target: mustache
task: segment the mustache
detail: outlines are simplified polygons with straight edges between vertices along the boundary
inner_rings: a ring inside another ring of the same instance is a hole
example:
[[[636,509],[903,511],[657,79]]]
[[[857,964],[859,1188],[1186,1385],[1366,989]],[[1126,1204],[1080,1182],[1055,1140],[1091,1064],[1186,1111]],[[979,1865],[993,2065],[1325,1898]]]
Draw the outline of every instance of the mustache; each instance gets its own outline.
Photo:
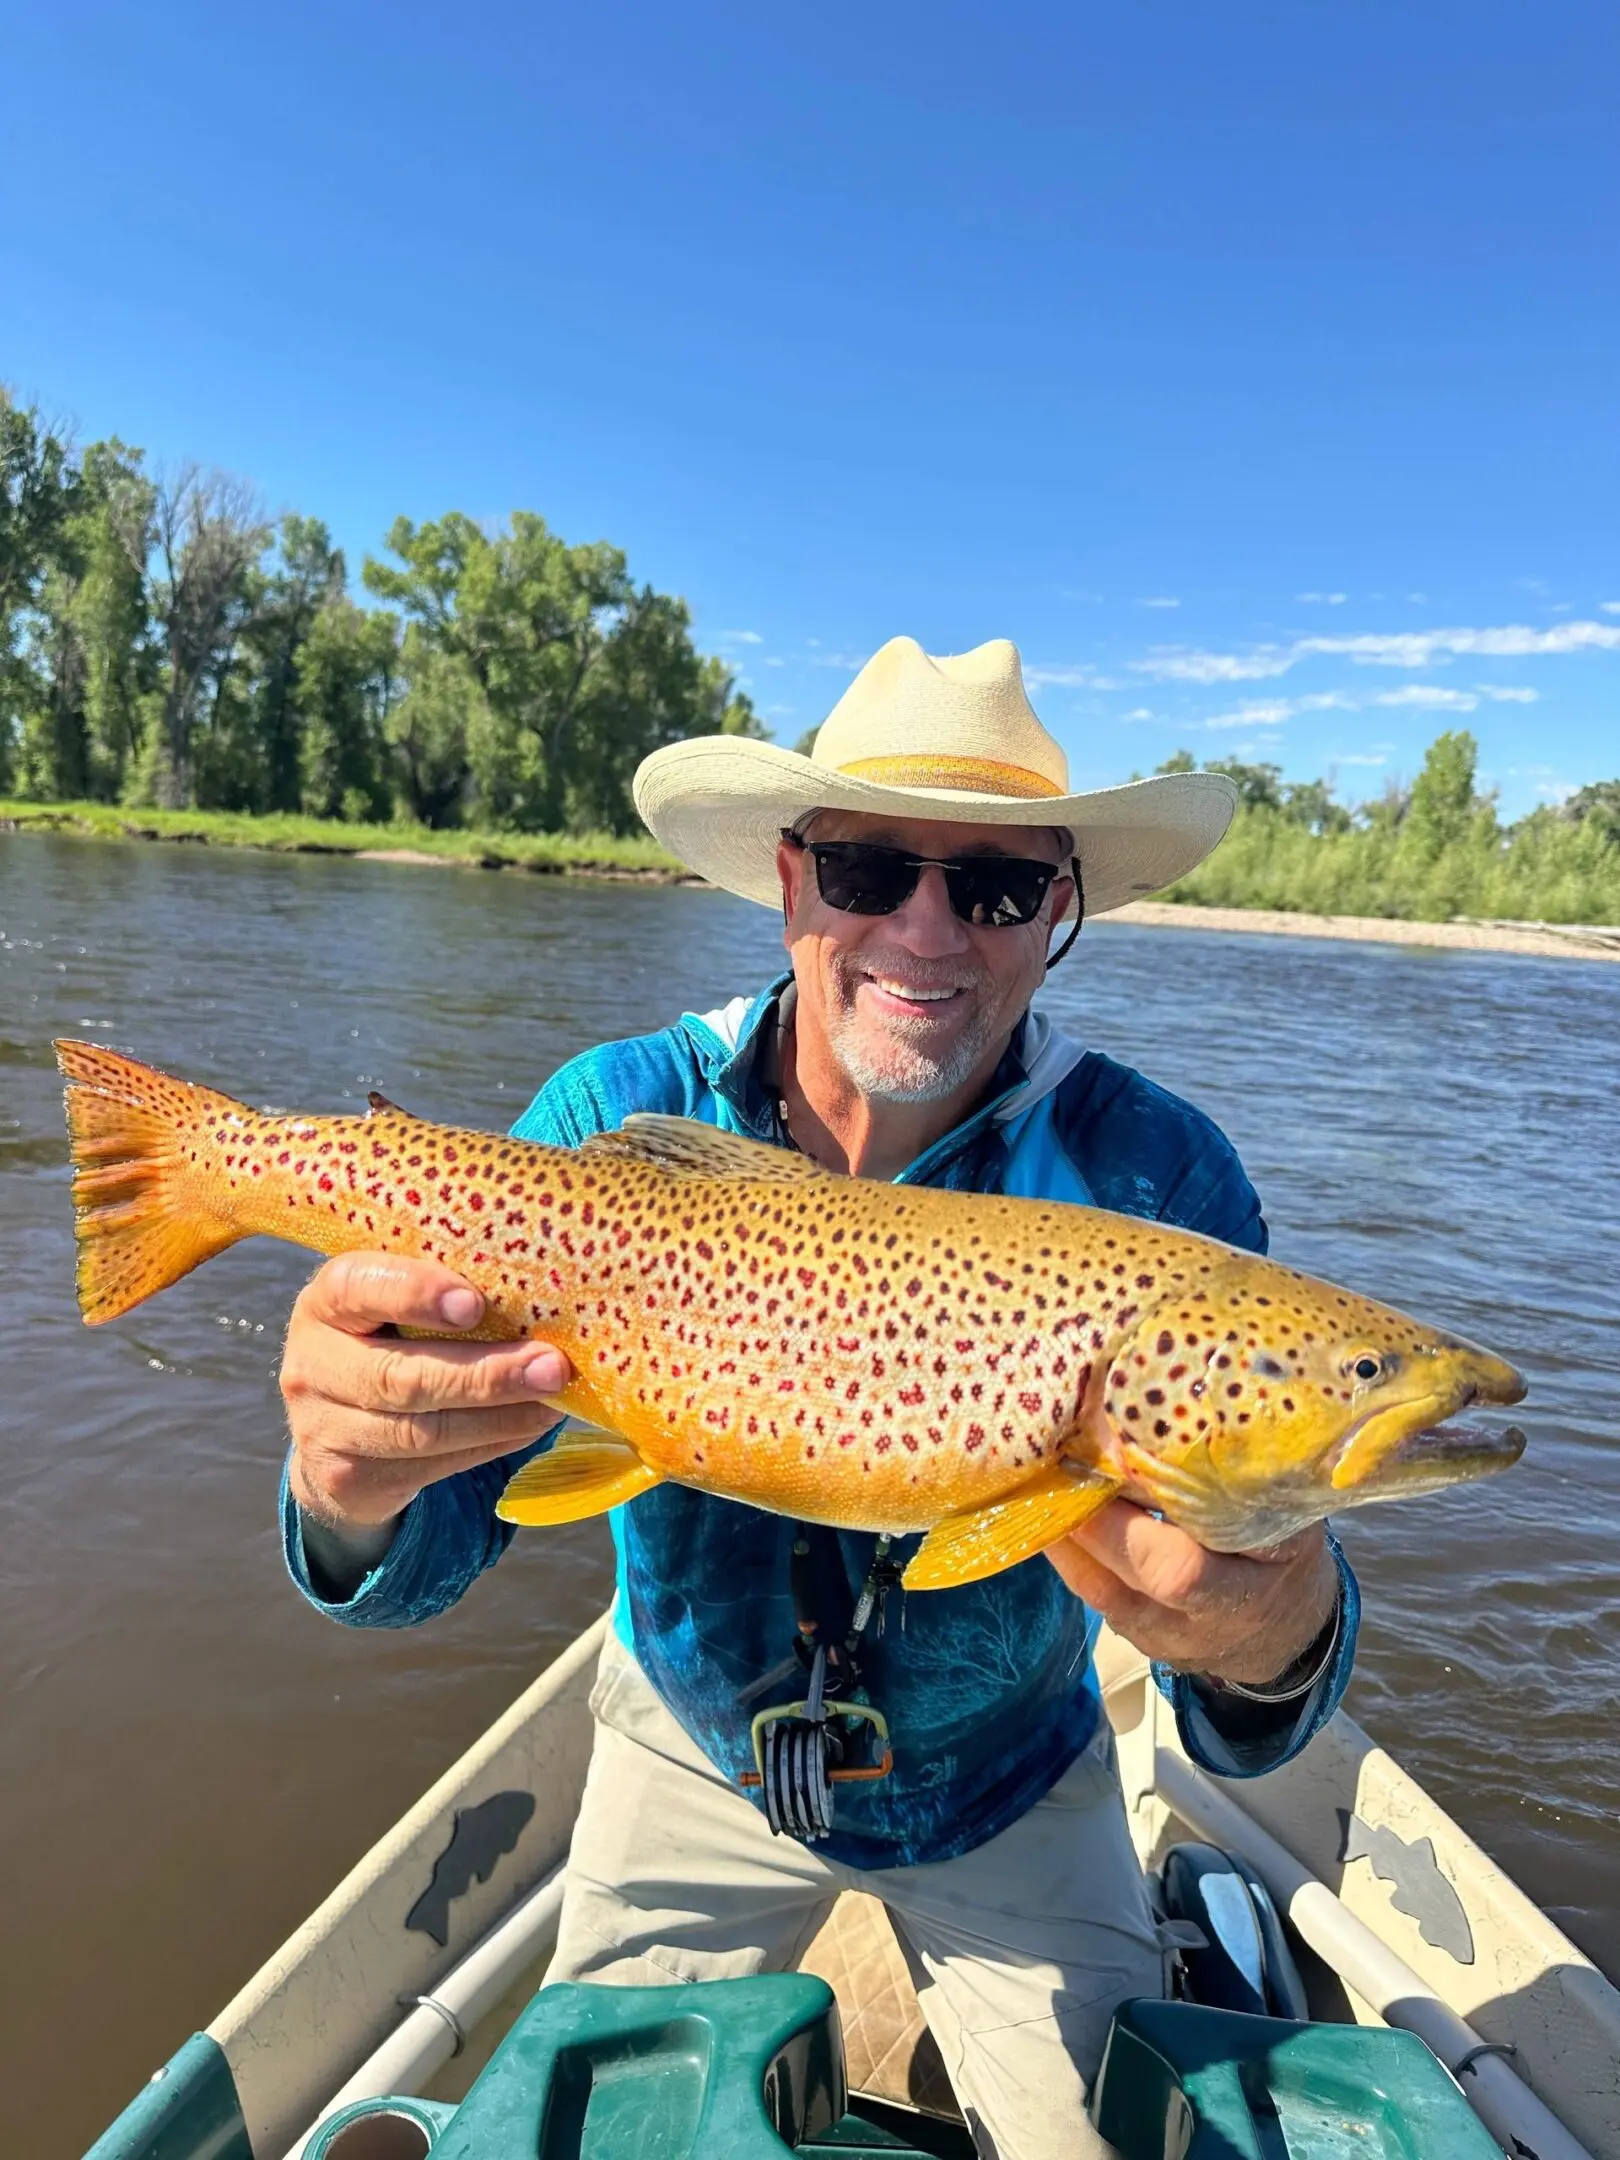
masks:
[[[862,980],[876,978],[916,991],[960,990],[983,989],[990,981],[989,972],[982,968],[965,969],[959,964],[931,964],[910,954],[889,956],[864,952],[859,955],[839,956],[835,972],[847,988]]]

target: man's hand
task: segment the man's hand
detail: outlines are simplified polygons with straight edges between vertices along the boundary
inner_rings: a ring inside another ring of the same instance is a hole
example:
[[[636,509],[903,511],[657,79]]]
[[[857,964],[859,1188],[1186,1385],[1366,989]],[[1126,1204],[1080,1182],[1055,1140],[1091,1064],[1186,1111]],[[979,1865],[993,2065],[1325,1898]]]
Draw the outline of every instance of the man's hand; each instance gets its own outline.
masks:
[[[1147,1656],[1188,1672],[1261,1687],[1279,1678],[1325,1627],[1338,1593],[1338,1574],[1320,1524],[1263,1553],[1238,1555],[1211,1552],[1181,1530],[1117,1499],[1048,1550],[1047,1556],[1071,1590],[1105,1618],[1118,1634]]]
[[[292,1492],[306,1514],[339,1538],[376,1552],[387,1547],[377,1531],[399,1516],[422,1487],[527,1445],[558,1420],[537,1398],[556,1395],[573,1376],[564,1354],[545,1344],[403,1341],[375,1333],[387,1324],[439,1330],[475,1327],[483,1311],[482,1295],[436,1262],[359,1251],[339,1256],[319,1268],[293,1309],[280,1376],[294,1448],[289,1474]]]

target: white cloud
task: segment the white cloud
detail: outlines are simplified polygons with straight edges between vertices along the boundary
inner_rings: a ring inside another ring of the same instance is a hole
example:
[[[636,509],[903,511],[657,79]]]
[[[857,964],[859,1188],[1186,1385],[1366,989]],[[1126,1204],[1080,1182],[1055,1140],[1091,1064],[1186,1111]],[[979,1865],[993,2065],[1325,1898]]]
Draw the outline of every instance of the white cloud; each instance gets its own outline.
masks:
[[[1023,668],[1023,677],[1027,686],[1043,687],[1087,688],[1113,691],[1122,685],[1090,664],[1048,666],[1034,665]]]
[[[1311,591],[1295,595],[1297,602],[1309,604],[1321,604],[1335,607],[1345,604],[1349,596],[1344,592],[1331,592]]]
[[[1293,706],[1289,700],[1250,700],[1231,711],[1208,718],[1196,724],[1206,730],[1275,725],[1292,717]]]
[[[717,633],[718,642],[738,643],[748,645],[758,645],[764,642],[762,634],[751,630],[727,630]]]
[[[1346,657],[1355,664],[1417,669],[1442,664],[1456,656],[1542,657],[1596,650],[1620,650],[1620,627],[1581,620],[1541,629],[1519,624],[1480,628],[1461,627],[1415,632],[1303,637],[1284,645],[1266,642],[1240,654],[1170,649],[1131,664],[1135,671],[1154,679],[1210,683],[1260,680],[1279,677],[1313,656]]]
[[[1426,605],[1428,596],[1421,592],[1410,592],[1406,596],[1409,603],[1422,605]]]
[[[1540,693],[1534,689],[1526,686],[1475,684],[1474,688],[1480,696],[1490,702],[1527,704],[1539,701]]]
[[[787,664],[782,656],[764,656],[763,664],[769,667],[780,668]]]
[[[1620,616],[1620,599],[1599,604],[1602,611]]]
[[[1357,701],[1340,692],[1313,694],[1294,699],[1285,698],[1250,700],[1231,712],[1212,717],[1196,724],[1206,729],[1214,730],[1247,725],[1276,726],[1287,722],[1301,713],[1328,710],[1360,710]]]
[[[1391,691],[1377,694],[1371,701],[1380,707],[1399,707],[1440,710],[1464,713],[1475,711],[1480,701],[1478,696],[1469,692],[1437,686],[1413,684]]]
[[[1157,716],[1152,709],[1145,707],[1136,707],[1120,716],[1124,722],[1145,722],[1154,720]]]
[[[1178,597],[1168,596],[1147,597],[1138,602],[1141,606],[1152,609],[1177,609],[1182,603]]]
[[[1338,753],[1330,760],[1330,764],[1345,766],[1375,768],[1381,767],[1387,763],[1387,753],[1377,752],[1366,753]]]

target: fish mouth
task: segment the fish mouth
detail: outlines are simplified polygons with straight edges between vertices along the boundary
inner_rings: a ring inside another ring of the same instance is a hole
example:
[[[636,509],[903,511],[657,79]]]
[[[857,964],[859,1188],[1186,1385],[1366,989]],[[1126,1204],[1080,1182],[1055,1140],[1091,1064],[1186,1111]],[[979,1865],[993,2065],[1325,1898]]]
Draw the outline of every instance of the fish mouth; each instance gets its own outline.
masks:
[[[1520,1459],[1528,1442],[1524,1431],[1515,1424],[1497,1428],[1464,1424],[1447,1423],[1408,1435],[1386,1460],[1390,1466],[1403,1473],[1445,1469],[1452,1475],[1478,1475],[1509,1467]]]
[[[1519,1460],[1528,1442],[1518,1425],[1493,1426],[1448,1422],[1456,1412],[1479,1402],[1517,1401],[1526,1390],[1516,1373],[1513,1394],[1470,1390],[1464,1401],[1435,1397],[1372,1408],[1352,1426],[1338,1450],[1329,1477],[1334,1490],[1348,1497],[1417,1494],[1506,1469]]]

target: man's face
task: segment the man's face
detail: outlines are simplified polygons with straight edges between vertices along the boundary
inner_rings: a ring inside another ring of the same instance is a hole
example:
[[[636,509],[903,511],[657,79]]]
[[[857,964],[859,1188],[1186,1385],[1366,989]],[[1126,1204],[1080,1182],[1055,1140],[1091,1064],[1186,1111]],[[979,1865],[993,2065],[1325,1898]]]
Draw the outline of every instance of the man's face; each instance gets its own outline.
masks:
[[[1072,896],[1072,880],[1059,878],[1031,923],[1001,927],[971,925],[953,914],[941,870],[924,869],[909,900],[892,915],[872,916],[838,911],[821,900],[814,859],[785,841],[777,853],[787,920],[785,936],[801,1002],[818,1012],[837,1063],[863,1096],[896,1102],[924,1103],[949,1097],[970,1079],[992,1048],[1009,1035],[1043,978],[1051,926]],[[1060,864],[1065,856],[1059,835],[1047,828],[999,827],[829,811],[818,813],[804,834],[810,841],[866,841],[933,858],[1002,854]]]

